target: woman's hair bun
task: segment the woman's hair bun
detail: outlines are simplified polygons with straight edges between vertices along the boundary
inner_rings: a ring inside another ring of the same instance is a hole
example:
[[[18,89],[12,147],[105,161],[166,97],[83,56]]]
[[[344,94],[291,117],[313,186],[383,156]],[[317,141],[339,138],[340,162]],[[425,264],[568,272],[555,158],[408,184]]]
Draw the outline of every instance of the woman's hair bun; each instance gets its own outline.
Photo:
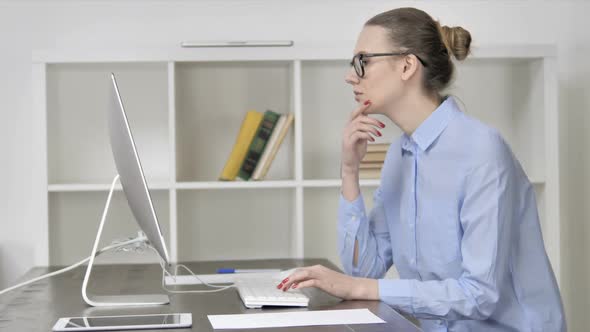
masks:
[[[440,31],[441,31],[442,39],[446,47],[448,52],[453,55],[456,59],[460,61],[465,59],[470,52],[471,36],[469,32],[463,28],[458,26],[457,27],[441,26]]]

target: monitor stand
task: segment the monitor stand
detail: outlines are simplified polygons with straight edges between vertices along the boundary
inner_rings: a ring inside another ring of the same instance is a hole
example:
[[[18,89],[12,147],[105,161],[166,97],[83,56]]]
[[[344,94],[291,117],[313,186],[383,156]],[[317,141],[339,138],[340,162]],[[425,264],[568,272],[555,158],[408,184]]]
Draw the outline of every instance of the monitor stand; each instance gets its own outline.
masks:
[[[170,300],[168,296],[164,294],[149,294],[125,295],[89,296],[87,289],[88,283],[94,262],[94,259],[97,253],[98,246],[103,228],[110,204],[115,185],[119,179],[119,175],[116,175],[112,183],[95,240],[87,268],[82,287],[82,296],[84,300],[88,305],[96,307],[111,306],[135,306],[160,305],[169,304]]]

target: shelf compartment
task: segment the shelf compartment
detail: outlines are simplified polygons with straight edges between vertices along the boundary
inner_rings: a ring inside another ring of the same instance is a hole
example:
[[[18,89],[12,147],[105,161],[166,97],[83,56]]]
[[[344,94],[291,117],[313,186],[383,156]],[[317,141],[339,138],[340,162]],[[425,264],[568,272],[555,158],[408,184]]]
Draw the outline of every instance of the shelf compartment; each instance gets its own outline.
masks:
[[[291,239],[291,227],[295,213],[294,203],[295,189],[262,189],[250,190],[246,189],[235,191],[203,190],[199,191],[179,191],[177,195],[178,217],[178,257],[180,261],[223,260],[278,258],[290,257]]]
[[[48,180],[49,184],[79,183],[108,183],[116,173],[108,136],[107,123],[107,114],[109,107],[109,95],[111,87],[110,73],[114,72],[144,170],[147,178],[154,181],[166,181],[169,177],[169,168],[167,160],[169,148],[167,118],[167,69],[165,64],[139,63],[128,64],[112,63],[108,64],[53,64],[47,66],[47,120]]]
[[[348,62],[341,60],[331,60],[327,61],[302,61],[302,95],[303,157],[303,177],[310,180],[340,178],[339,174],[341,158],[342,132],[351,113],[357,106],[351,86],[344,82],[344,77],[350,69]],[[401,132],[386,116],[376,115],[373,117],[384,123],[386,127],[380,130],[383,136],[376,139],[376,143],[388,143],[400,136]]]
[[[175,64],[176,136],[177,181],[182,182],[212,181],[217,180],[232,149],[244,117],[247,111],[252,110],[263,112],[269,109],[279,113],[293,112],[292,89],[292,62],[282,61],[261,62],[252,61],[248,62],[191,62]],[[267,179],[278,180],[286,180],[294,178],[294,152],[293,129],[290,130],[267,174]]]
[[[473,59],[457,66],[456,81],[448,91],[459,98],[458,103],[463,106],[466,113],[498,129],[518,159],[529,178],[536,182],[543,182],[545,178],[545,166],[546,162],[545,145],[545,121],[543,64],[541,59],[516,60],[510,59]]]
[[[337,216],[340,193],[338,188],[306,188],[304,191],[304,257],[321,257],[326,258],[333,262],[340,268],[342,268],[338,252],[337,239]],[[369,213],[373,206],[373,193],[376,188],[360,188],[365,202],[366,212]]]
[[[51,244],[49,251],[49,264],[54,265],[68,265],[78,261],[88,256],[92,249],[108,193],[104,192],[92,192],[82,193],[61,192],[49,194],[49,240]],[[140,229],[128,205],[125,195],[121,192],[114,192],[108,214],[103,231],[99,248],[109,245],[113,241],[136,236]],[[96,264],[111,263],[152,263],[159,262],[156,255],[149,249],[143,254],[124,252],[109,252],[97,257]],[[157,217],[165,239],[169,238],[169,197],[168,192],[152,191],[151,195]]]

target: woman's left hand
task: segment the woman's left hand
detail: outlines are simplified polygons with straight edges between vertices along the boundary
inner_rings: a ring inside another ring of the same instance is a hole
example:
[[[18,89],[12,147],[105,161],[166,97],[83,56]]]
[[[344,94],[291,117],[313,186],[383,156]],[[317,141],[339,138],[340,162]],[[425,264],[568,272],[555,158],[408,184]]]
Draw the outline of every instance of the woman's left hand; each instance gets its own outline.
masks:
[[[316,287],[334,296],[347,300],[379,300],[378,281],[374,279],[352,277],[332,270],[321,265],[315,265],[315,266],[299,268],[276,287],[285,291],[291,288],[297,289],[309,287]]]

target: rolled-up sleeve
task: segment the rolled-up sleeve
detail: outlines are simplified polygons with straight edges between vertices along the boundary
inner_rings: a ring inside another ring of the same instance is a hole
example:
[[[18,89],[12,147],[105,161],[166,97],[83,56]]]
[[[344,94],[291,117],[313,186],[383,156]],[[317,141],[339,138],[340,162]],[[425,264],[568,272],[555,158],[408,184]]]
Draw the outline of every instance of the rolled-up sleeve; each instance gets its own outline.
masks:
[[[377,278],[382,277],[392,264],[391,244],[383,207],[383,202],[380,187],[374,192],[374,207],[367,218],[363,197],[361,193],[354,201],[350,202],[340,194],[338,216],[338,246],[340,256],[344,270],[348,275]],[[358,242],[358,260],[357,265],[353,265],[355,240]]]

